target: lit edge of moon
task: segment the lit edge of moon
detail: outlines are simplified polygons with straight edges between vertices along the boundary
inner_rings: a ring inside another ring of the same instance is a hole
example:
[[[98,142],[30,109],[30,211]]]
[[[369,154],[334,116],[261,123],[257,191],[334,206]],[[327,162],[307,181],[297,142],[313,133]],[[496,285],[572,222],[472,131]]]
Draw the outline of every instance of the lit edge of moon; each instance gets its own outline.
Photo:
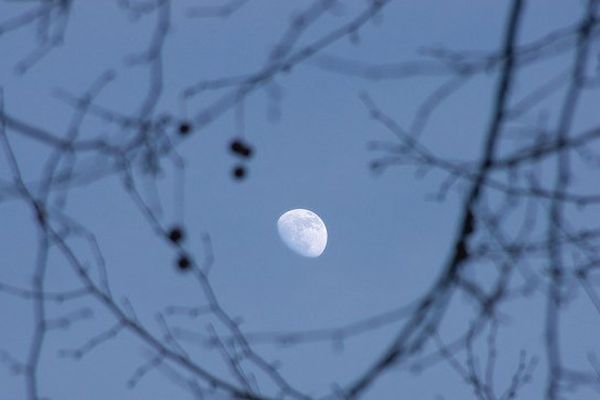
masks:
[[[290,249],[299,254],[306,257],[316,258],[320,256],[326,248],[328,237],[326,226],[320,217],[315,213],[309,210],[303,209],[293,209],[282,214],[277,221],[277,226],[279,235],[282,240]]]

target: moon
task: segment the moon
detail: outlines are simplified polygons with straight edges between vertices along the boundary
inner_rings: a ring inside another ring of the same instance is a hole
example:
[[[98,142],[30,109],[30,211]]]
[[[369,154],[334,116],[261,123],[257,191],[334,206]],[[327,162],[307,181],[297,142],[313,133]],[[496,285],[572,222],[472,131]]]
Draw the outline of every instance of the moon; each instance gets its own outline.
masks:
[[[283,242],[293,251],[303,256],[314,258],[320,256],[323,252],[327,244],[328,236],[326,226],[320,217],[315,213],[309,210],[303,209],[293,209],[282,214],[277,221],[277,226],[279,234]]]

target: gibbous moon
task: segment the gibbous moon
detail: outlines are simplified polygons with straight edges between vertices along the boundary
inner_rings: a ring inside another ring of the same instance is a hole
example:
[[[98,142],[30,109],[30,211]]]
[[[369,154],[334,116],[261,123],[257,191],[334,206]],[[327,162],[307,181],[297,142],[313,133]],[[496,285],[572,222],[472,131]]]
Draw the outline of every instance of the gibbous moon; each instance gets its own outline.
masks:
[[[317,257],[321,255],[326,248],[328,236],[326,226],[319,216],[310,210],[302,209],[295,209],[286,212],[279,217],[277,224],[279,234],[282,240],[288,247],[302,256],[311,257]]]

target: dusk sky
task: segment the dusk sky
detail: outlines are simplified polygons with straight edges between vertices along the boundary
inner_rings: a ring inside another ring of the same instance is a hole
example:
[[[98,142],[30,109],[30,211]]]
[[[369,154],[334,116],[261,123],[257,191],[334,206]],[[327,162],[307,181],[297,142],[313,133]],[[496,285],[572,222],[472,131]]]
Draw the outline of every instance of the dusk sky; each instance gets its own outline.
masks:
[[[464,61],[486,59],[502,50],[513,1],[388,1],[353,34],[347,33],[249,90],[247,78],[279,62],[272,52],[284,42],[284,61],[367,13],[375,1],[231,1],[232,13],[226,17],[207,14],[226,2],[202,0],[72,1],[67,12],[51,5],[46,16],[21,24],[20,15],[45,7],[43,1],[0,1],[0,84],[7,121],[0,165],[0,399],[199,399],[184,379],[196,382],[205,399],[235,399],[171,359],[139,369],[158,355],[157,349],[128,325],[121,326],[112,308],[91,292],[59,303],[49,295],[87,289],[61,244],[71,249],[88,275],[100,288],[107,279],[113,304],[175,353],[182,351],[198,365],[236,387],[272,399],[339,398],[384,355],[415,314],[415,308],[434,287],[454,249],[466,198],[476,179],[467,173],[450,182],[448,170],[401,157],[403,136],[391,126],[396,126],[437,158],[469,170],[481,160],[488,128],[493,116],[502,60],[463,76],[450,72],[451,49],[465,55]],[[547,399],[550,361],[544,343],[547,328],[548,254],[541,252],[525,260],[508,258],[513,272],[507,290],[526,294],[502,297],[495,318],[475,337],[476,364],[485,376],[489,340],[495,340],[494,397],[480,397],[448,359],[427,358],[463,335],[480,314],[479,304],[462,289],[449,293],[443,311],[427,315],[440,323],[417,352],[386,370],[361,394],[363,399],[502,399],[521,366],[531,376],[518,389],[516,399]],[[561,359],[569,370],[592,375],[600,328],[600,314],[575,278],[563,284],[568,304],[560,318]],[[17,190],[11,153],[33,198],[40,195],[55,147],[30,135],[33,126],[60,138],[68,138],[76,126],[76,142],[100,140],[122,150],[135,141],[137,148],[119,156],[99,148],[61,153],[46,203],[49,229],[65,241],[50,240],[43,281],[44,301],[36,299],[33,278],[39,267],[41,231],[28,197]],[[470,246],[494,242],[489,224],[501,227],[510,243],[537,243],[547,237],[549,201],[515,196],[516,208],[501,212],[505,195],[490,184],[476,210],[494,210],[500,221],[478,220]],[[530,132],[558,125],[566,82],[502,127],[496,157],[508,155],[543,138]],[[515,43],[524,45],[580,23],[587,1],[524,1]],[[574,41],[565,41],[534,62],[523,61],[514,74],[508,103],[513,105],[570,70],[575,51]],[[313,210],[326,223],[328,245],[319,257],[303,257],[288,248],[278,235],[277,220],[285,211],[299,208]],[[237,372],[228,356],[242,351],[233,330],[218,313],[205,312],[211,300],[198,275],[206,276],[221,309],[245,337],[253,351],[305,397],[283,392],[279,382],[246,353]],[[598,93],[590,89],[581,99],[570,133],[575,136],[598,126]],[[544,187],[553,187],[554,160],[534,164],[517,179],[495,169],[490,176],[509,185],[528,185],[529,173]],[[498,281],[496,261],[483,258],[466,263],[463,277],[490,292]],[[571,190],[588,195],[597,193],[598,173],[573,151]],[[600,215],[596,202],[581,210],[569,202],[564,212],[574,232],[597,227]],[[48,322],[36,365],[36,397],[26,368],[35,345],[36,306],[42,305]],[[564,384],[560,399],[597,399],[600,384]],[[45,34],[59,36],[65,22],[64,38],[29,66],[28,62]],[[444,87],[452,90],[423,122],[422,105]],[[195,84],[234,77],[233,84],[184,96]],[[598,73],[598,25],[594,25],[587,72]],[[569,268],[582,261],[583,249],[563,250]],[[174,246],[163,234],[176,226],[182,230],[184,240]],[[76,101],[93,89],[92,105],[82,115]],[[338,328],[361,322],[368,328],[345,337]],[[249,158],[230,150],[234,140],[253,150]],[[468,352],[463,347],[452,356],[468,369]],[[303,14],[307,29],[294,30],[292,16]],[[192,265],[184,270],[177,266],[183,253]],[[163,320],[179,344],[167,342]],[[162,24],[169,30],[159,46]],[[598,143],[590,141],[589,152],[599,151]],[[244,177],[234,177],[236,167],[243,167]],[[153,126],[140,136],[142,122]],[[285,338],[301,338],[299,343],[283,343]],[[151,57],[158,48],[160,65]],[[188,124],[190,132],[181,133],[181,124]]]

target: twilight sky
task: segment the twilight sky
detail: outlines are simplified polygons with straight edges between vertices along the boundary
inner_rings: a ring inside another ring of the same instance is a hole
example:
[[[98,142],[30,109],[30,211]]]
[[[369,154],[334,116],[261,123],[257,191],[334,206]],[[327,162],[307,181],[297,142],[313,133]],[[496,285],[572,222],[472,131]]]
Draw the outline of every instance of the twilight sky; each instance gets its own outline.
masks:
[[[391,313],[380,327],[371,320],[368,331],[339,341],[329,330],[412,305],[433,286],[450,251],[468,181],[459,180],[442,200],[435,199],[448,174],[402,162],[375,172],[369,165],[389,155],[372,143],[399,144],[392,132],[368,114],[371,103],[405,129],[419,127],[418,109],[434,91],[455,78],[437,68],[405,77],[394,75],[402,62],[433,63],[432,48],[466,51],[474,57],[500,49],[510,2],[456,0],[390,1],[376,17],[362,26],[355,37],[344,36],[309,59],[283,72],[204,125],[201,113],[232,91],[229,87],[205,91],[183,101],[182,93],[198,82],[253,74],[268,64],[275,45],[285,38],[293,15],[309,8],[314,1],[250,0],[227,18],[189,15],[198,5],[215,5],[221,2],[170,0],[170,26],[162,50],[162,93],[152,112],[143,114],[152,76],[139,54],[151,45],[159,13],[155,10],[134,19],[125,1],[73,2],[63,42],[21,75],[16,68],[36,48],[37,22],[0,35],[0,78],[6,114],[64,138],[77,115],[72,99],[84,95],[107,70],[115,75],[92,99],[97,107],[85,115],[79,129],[79,140],[99,139],[121,147],[136,137],[136,129],[104,118],[98,110],[110,110],[133,119],[149,114],[154,123],[165,115],[167,139],[149,138],[176,146],[172,153],[158,157],[145,144],[132,160],[132,175],[139,194],[161,227],[183,226],[185,249],[199,265],[213,257],[208,277],[221,306],[248,336],[252,348],[267,361],[280,363],[279,371],[292,385],[313,398],[332,397],[336,390],[352,383],[381,356],[406,322]],[[160,320],[164,317],[191,359],[229,382],[237,380],[211,336],[232,337],[226,326],[212,315],[179,315],[182,307],[206,307],[206,298],[192,271],[180,272],[176,266],[179,250],[163,238],[125,188],[126,174],[116,171],[116,158],[97,151],[82,151],[74,161],[72,186],[51,191],[51,206],[67,192],[65,208],[56,212],[56,221],[72,220],[94,234],[102,256],[80,236],[67,239],[94,281],[101,282],[104,262],[114,301],[160,339],[164,334]],[[39,396],[51,399],[194,399],[193,393],[173,379],[170,368],[151,368],[132,389],[127,386],[140,367],[157,354],[127,328],[75,360],[68,351],[84,347],[119,321],[91,295],[60,303],[45,301],[48,321],[64,318],[72,323],[46,332],[38,366]],[[31,350],[35,300],[14,294],[7,287],[31,290],[40,236],[29,204],[14,194],[8,159],[3,151],[0,160],[0,399],[27,399],[26,379],[10,367],[27,360]],[[418,136],[422,145],[441,158],[471,164],[479,159],[498,75],[494,68],[461,81],[457,91],[436,108]],[[497,336],[498,351],[494,379],[499,396],[509,386],[524,350],[528,362],[537,359],[531,382],[519,390],[519,399],[542,398],[548,374],[543,344],[545,295],[538,292],[501,306]],[[473,399],[473,390],[447,362],[438,362],[418,373],[413,367],[420,356],[387,370],[364,395],[364,399]],[[276,223],[281,213],[294,208],[312,209],[326,222],[329,238],[325,252],[318,258],[299,257],[280,242]],[[584,294],[575,295],[562,321],[563,360],[583,368],[600,332],[598,316]],[[534,0],[526,3],[517,42],[526,43],[579,21],[584,2]],[[52,151],[8,126],[7,135],[25,181],[37,192]],[[293,44],[299,50],[356,18],[371,2],[346,1],[323,13]],[[518,100],[568,67],[573,52],[566,51],[522,68],[515,79],[513,95]],[[509,127],[501,153],[519,147],[519,133],[534,125],[554,125],[561,94],[546,99]],[[438,334],[447,344],[462,334],[476,316],[476,305],[465,295],[457,292],[451,299]],[[56,245],[49,249],[44,285],[49,294],[81,288],[81,282]],[[578,133],[597,124],[596,93],[588,94],[573,129]],[[36,2],[0,2],[0,24],[38,6]],[[471,265],[468,274],[485,288],[494,282],[491,262]],[[252,365],[246,369],[263,393],[278,398],[274,382]],[[310,332],[308,342],[289,345],[272,339],[278,332]],[[229,151],[231,140],[240,137],[255,150],[247,161]],[[583,214],[570,214],[573,224],[592,225],[600,215],[596,207]],[[585,170],[573,185],[590,189],[598,177]],[[589,399],[598,393],[586,387],[567,392],[570,399]],[[382,66],[383,76],[361,75],[355,65]],[[177,133],[178,121],[190,121],[193,131],[183,139]],[[241,164],[247,172],[243,180],[233,179],[232,170]],[[421,356],[437,351],[436,341],[429,341]],[[484,332],[476,344],[483,355],[488,334]],[[543,260],[527,265],[543,276]],[[225,393],[209,393],[206,399],[230,399]],[[59,16],[51,15],[51,29],[60,29]],[[490,195],[489,206],[494,207],[503,197]],[[545,180],[546,164],[539,164],[540,174]],[[509,233],[521,224],[508,222]],[[517,273],[513,286],[522,284]],[[344,60],[334,72],[335,60]],[[464,363],[465,351],[456,356]]]

